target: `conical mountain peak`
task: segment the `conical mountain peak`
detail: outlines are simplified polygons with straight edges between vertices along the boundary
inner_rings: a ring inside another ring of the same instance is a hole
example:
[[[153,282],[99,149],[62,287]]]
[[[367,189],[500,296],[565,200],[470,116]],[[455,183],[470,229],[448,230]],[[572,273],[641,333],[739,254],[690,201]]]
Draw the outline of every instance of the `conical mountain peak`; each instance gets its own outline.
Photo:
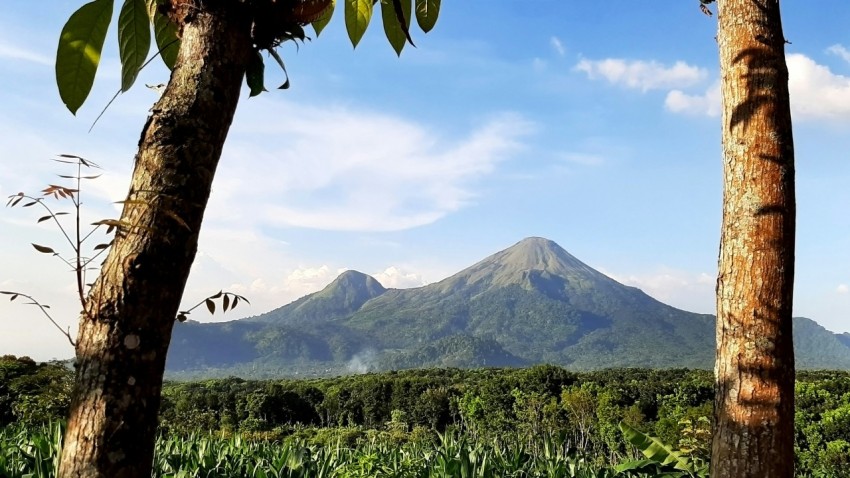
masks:
[[[342,273],[333,281],[321,291],[316,294],[319,296],[328,296],[345,297],[356,302],[364,301],[381,294],[387,290],[374,277],[355,270],[347,270]]]
[[[597,272],[570,254],[555,242],[541,237],[530,237],[520,241],[513,246],[487,258],[509,269],[517,271],[530,270],[544,271],[554,275],[570,274],[580,271],[587,273],[597,273]]]
[[[511,284],[523,284],[527,282],[529,275],[543,275],[549,277],[556,277],[582,283],[593,282],[615,283],[614,281],[585,264],[573,256],[553,241],[539,237],[529,237],[506,249],[492,255],[440,283],[442,290],[457,290],[458,287],[474,285],[483,286],[503,286]]]
[[[381,295],[387,290],[374,278],[366,274],[351,269],[342,273],[333,281],[320,291],[303,297],[289,304],[252,319],[256,321],[283,324],[289,324],[319,322],[324,322],[345,317],[353,313],[370,300]]]

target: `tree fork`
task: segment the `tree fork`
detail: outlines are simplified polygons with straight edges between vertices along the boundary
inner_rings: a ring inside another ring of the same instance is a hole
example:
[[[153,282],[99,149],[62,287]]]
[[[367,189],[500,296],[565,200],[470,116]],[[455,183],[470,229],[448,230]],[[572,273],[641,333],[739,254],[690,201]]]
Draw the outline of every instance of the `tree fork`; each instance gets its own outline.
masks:
[[[778,0],[718,0],[718,37],[723,105],[722,138],[724,173],[723,218],[717,287],[717,336],[715,426],[712,447],[711,477],[716,478],[794,477],[794,388],[795,372],[792,329],[795,229],[794,153],[783,33]]]
[[[155,105],[141,135],[131,186],[120,220],[129,226],[117,230],[114,244],[89,295],[81,317],[76,350],[76,381],[59,473],[59,477],[150,477],[165,361],[174,321],[195,253],[202,219],[223,145],[236,108],[246,67],[252,54],[251,17],[245,2],[234,0],[191,0],[171,2],[185,13],[181,23],[182,43],[176,64],[164,94]]]

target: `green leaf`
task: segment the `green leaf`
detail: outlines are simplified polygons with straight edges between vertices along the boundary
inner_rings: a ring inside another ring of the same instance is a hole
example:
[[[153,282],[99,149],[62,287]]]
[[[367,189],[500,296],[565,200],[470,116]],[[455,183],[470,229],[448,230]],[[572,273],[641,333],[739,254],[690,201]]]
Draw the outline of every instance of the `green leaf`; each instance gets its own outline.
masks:
[[[361,39],[367,28],[371,19],[373,11],[373,5],[372,0],[345,0],[345,21],[348,34],[353,46],[355,49]]]
[[[210,314],[214,314],[215,310],[215,305],[214,301],[210,299],[205,299],[205,304]]]
[[[405,43],[410,40],[409,33],[409,27],[411,20],[411,4],[412,0],[386,0],[381,2],[381,8],[384,31],[389,42],[397,54],[400,55]],[[401,16],[399,13],[397,9],[398,4],[401,8]],[[404,25],[402,21],[400,17],[404,18]]]
[[[224,313],[228,310],[230,303],[230,299],[229,297],[226,293],[223,297],[222,301],[222,309]]]
[[[104,42],[112,16],[113,0],[95,0],[84,5],[74,12],[63,27],[58,45],[55,69],[57,84],[62,101],[74,115],[90,93],[99,63]]]
[[[118,26],[119,55],[121,59],[122,69],[122,82],[121,87],[122,91],[127,91],[134,83],[150,49],[151,35],[148,15],[145,0],[125,0],[119,15]]]
[[[691,459],[679,450],[674,450],[671,446],[664,443],[659,439],[655,437],[649,436],[633,428],[624,422],[620,422],[619,427],[627,441],[636,447],[650,460],[662,465],[672,465],[674,468],[691,473],[695,473],[695,468]]]
[[[434,26],[438,18],[440,7],[440,0],[415,0],[417,6],[415,6],[417,22],[422,31],[426,33],[430,31]]]
[[[250,97],[256,96],[265,91],[267,91],[264,86],[264,64],[262,56],[259,51],[255,51],[247,67],[246,74],[246,82],[250,89]]]
[[[288,89],[290,86],[290,82],[286,68],[282,59],[275,49],[270,49],[272,50],[268,50],[270,54],[276,61],[282,69],[285,75],[285,81],[282,85],[277,88],[280,89]]]
[[[176,25],[165,15],[158,10],[158,0],[147,0],[148,6],[148,14],[153,27],[155,39],[161,59],[170,70],[174,68],[179,50],[180,46],[180,41],[177,34],[178,30]]]
[[[312,23],[313,28],[317,37],[318,37],[330,21],[335,10],[336,4],[336,0],[331,0],[330,5],[325,14],[321,17]]]

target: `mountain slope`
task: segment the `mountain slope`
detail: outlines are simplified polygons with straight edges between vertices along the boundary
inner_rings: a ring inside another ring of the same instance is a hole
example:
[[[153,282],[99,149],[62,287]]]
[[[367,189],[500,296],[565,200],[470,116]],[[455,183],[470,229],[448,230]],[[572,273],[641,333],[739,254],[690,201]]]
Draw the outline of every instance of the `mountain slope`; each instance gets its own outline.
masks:
[[[344,272],[322,290],[316,293],[305,296],[289,304],[264,314],[248,319],[257,322],[279,324],[298,324],[324,322],[340,318],[344,318],[357,311],[367,301],[384,293],[386,289],[374,278],[357,271],[349,270]]]
[[[625,286],[588,266],[548,239],[529,237],[437,283],[413,289],[386,289],[373,278],[355,271],[347,271],[322,290],[260,316],[224,324],[179,324],[174,328],[177,351],[169,353],[168,370],[213,370],[217,373],[242,373],[246,370],[263,370],[266,375],[344,373],[348,371],[429,366],[515,366],[546,362],[582,369],[609,367],[713,367],[715,333],[713,316],[685,312],[657,301],[636,288]],[[794,319],[797,362],[801,368],[850,368],[850,349],[841,337],[806,319]]]
[[[385,348],[406,348],[456,334],[494,338],[510,353],[534,362],[549,361],[581,368],[593,368],[603,363],[607,366],[661,366],[665,363],[692,366],[710,367],[713,355],[713,320],[709,317],[682,311],[656,301],[638,289],[623,285],[584,264],[552,241],[541,238],[528,238],[505,250],[497,253],[442,281],[416,289],[390,291],[370,301],[343,323],[348,327],[379,338]],[[670,347],[673,340],[680,346]]]

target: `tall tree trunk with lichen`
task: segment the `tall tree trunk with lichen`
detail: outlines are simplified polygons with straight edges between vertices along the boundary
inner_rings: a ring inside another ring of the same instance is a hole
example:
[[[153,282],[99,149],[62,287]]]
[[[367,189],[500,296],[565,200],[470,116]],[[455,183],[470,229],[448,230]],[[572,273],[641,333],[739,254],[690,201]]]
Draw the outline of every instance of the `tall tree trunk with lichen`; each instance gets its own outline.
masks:
[[[173,325],[197,246],[199,232],[214,175],[238,101],[245,69],[252,55],[251,19],[245,2],[234,0],[173,0],[173,7],[183,8],[181,49],[169,83],[161,99],[156,103],[142,133],[130,190],[120,221],[128,226],[119,229],[113,246],[90,293],[81,321],[77,342],[77,377],[59,473],[59,477],[150,477],[164,366]]]
[[[792,477],[794,473],[794,386],[795,372],[792,333],[792,312],[795,234],[794,152],[783,34],[778,0],[718,0],[718,29],[723,107],[722,136],[724,174],[723,219],[717,288],[717,338],[715,422],[711,462],[711,477],[716,478]]]

